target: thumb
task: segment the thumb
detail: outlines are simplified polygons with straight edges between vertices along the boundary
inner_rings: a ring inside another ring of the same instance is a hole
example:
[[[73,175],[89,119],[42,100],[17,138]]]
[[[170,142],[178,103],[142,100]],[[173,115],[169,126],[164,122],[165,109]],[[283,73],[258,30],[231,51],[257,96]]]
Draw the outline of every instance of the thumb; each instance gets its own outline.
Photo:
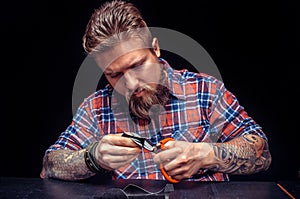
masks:
[[[162,144],[161,149],[166,150],[164,149],[169,149],[175,147],[176,141],[167,141],[166,143]]]

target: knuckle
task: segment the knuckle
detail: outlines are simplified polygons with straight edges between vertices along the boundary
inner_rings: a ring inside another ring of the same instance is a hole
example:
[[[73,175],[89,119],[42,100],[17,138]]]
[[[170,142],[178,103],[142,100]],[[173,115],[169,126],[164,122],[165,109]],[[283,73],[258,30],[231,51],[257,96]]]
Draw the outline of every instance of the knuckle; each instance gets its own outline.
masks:
[[[102,156],[106,153],[107,153],[107,150],[105,146],[104,147],[102,143],[101,146],[99,143],[97,150]]]
[[[180,163],[183,164],[187,163],[189,160],[188,156],[184,155],[183,154],[180,158]]]

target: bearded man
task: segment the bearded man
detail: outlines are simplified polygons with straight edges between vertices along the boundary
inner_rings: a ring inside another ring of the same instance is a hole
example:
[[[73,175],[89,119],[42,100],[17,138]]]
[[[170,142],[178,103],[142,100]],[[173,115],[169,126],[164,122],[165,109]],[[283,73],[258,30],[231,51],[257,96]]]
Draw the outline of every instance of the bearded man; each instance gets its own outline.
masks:
[[[90,178],[97,173],[108,173],[114,179],[142,179],[165,180],[167,176],[162,174],[161,165],[166,174],[174,180],[207,181],[229,181],[229,174],[250,174],[265,170],[270,166],[271,160],[267,137],[260,126],[247,113],[232,93],[226,89],[222,81],[208,74],[191,72],[184,69],[175,71],[161,55],[158,38],[153,37],[138,9],[130,2],[114,0],[104,4],[94,11],[87,25],[83,40],[83,46],[86,52],[92,57],[103,72],[109,84],[93,93],[82,102],[69,126],[61,134],[55,143],[46,150],[41,173],[41,178],[53,178],[73,181]],[[131,139],[123,135],[130,135],[137,134],[148,140],[154,145],[166,138],[172,138],[159,153],[154,153],[143,149]]]

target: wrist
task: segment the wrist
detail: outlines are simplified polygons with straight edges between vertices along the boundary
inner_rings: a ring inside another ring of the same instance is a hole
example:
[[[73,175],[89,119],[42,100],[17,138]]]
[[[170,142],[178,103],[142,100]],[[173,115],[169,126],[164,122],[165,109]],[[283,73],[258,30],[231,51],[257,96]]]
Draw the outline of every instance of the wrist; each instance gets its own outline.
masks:
[[[202,161],[203,168],[208,169],[212,167],[215,163],[215,156],[212,143],[200,142],[199,145],[201,153],[199,153],[200,155],[200,157],[199,157]]]
[[[93,142],[85,149],[84,154],[84,158],[87,168],[94,173],[98,173],[102,174],[111,172],[111,171],[104,168],[99,165],[96,160],[95,155],[96,148],[98,144],[98,142]]]

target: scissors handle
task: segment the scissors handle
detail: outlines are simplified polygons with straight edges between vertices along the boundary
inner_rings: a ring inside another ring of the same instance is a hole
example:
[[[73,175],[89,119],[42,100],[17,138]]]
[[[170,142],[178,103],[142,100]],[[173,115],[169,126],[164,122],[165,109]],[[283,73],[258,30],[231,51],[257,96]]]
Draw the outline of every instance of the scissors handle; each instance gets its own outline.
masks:
[[[172,177],[168,175],[164,168],[162,163],[160,163],[160,168],[161,172],[165,178],[167,180],[172,183],[178,183],[181,181],[172,178]],[[160,141],[160,147],[161,149],[165,149],[165,145],[168,141],[172,141],[175,139],[171,138],[166,138]]]
[[[165,144],[169,141],[174,141],[174,139],[169,137],[167,138],[165,138],[159,142],[161,150],[162,149],[166,149]]]

